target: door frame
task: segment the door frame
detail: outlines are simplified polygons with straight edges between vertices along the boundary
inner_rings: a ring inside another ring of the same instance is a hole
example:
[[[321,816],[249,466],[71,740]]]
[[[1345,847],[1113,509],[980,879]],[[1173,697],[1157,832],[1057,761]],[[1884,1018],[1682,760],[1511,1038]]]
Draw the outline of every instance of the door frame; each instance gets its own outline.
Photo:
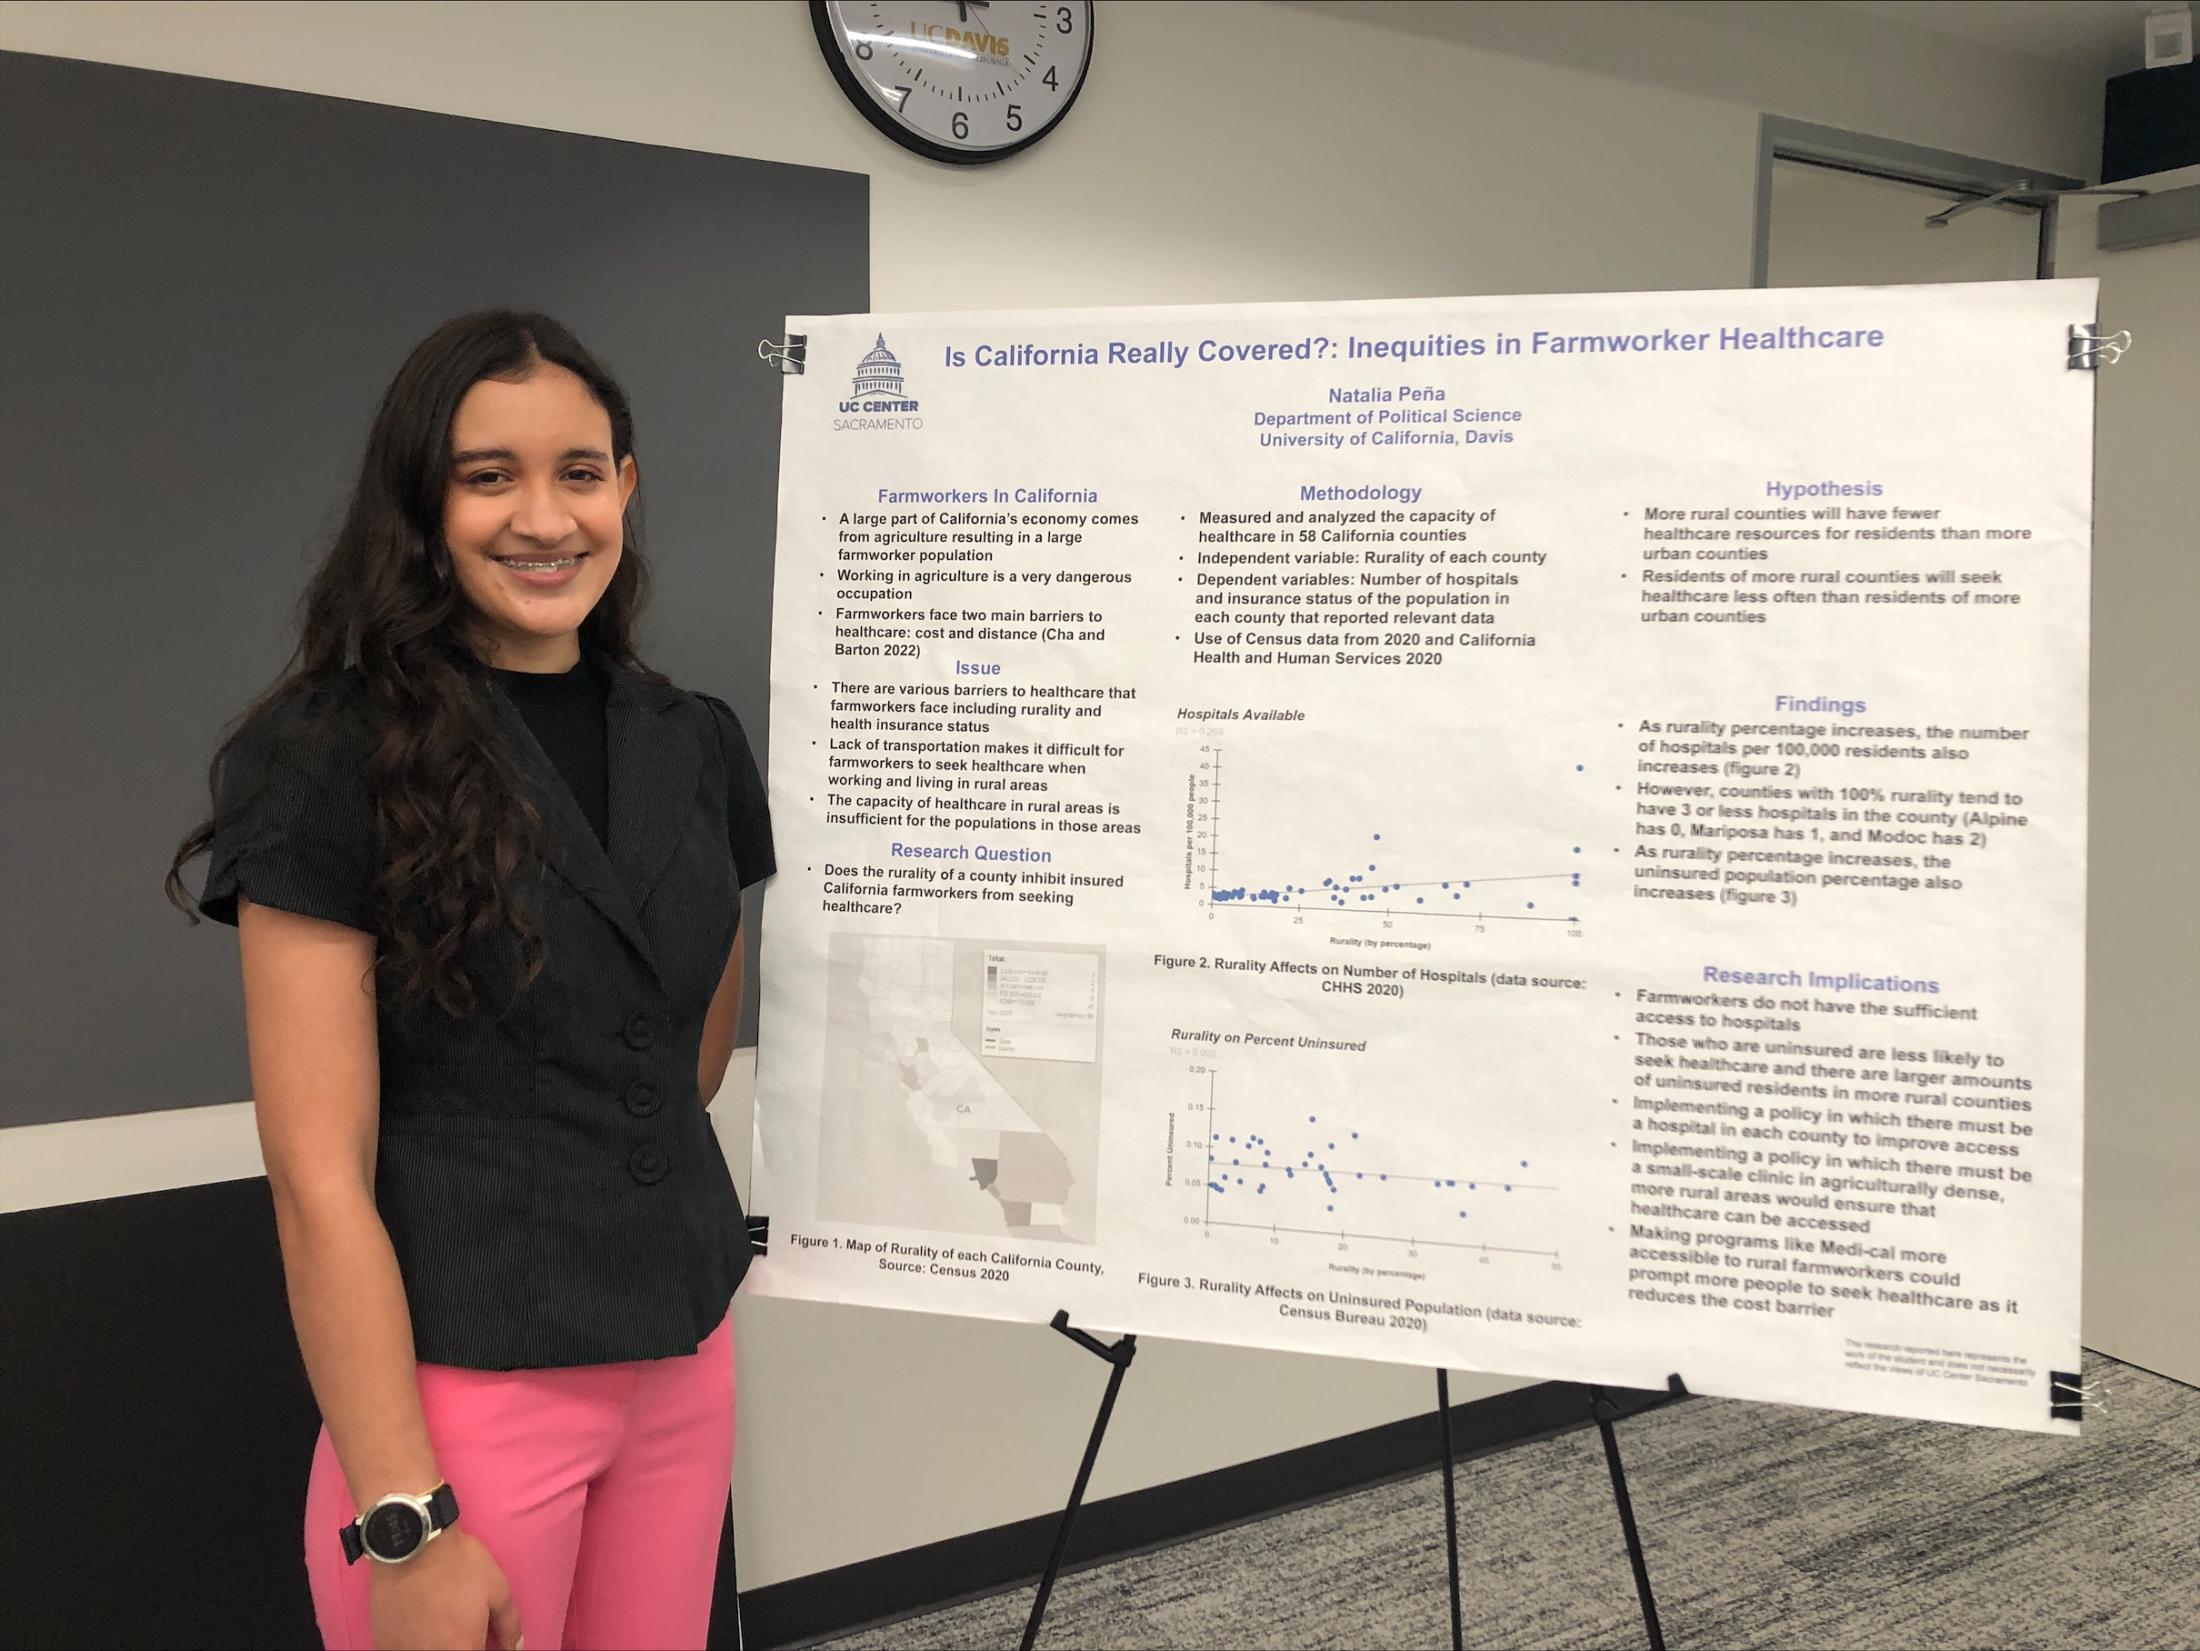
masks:
[[[1980,199],[2023,184],[2052,191],[2085,188],[2085,181],[2041,169],[2021,167],[1764,113],[1759,128],[1751,286],[1768,285],[1774,164],[1782,159],[1930,187]],[[2037,278],[2053,277],[2057,208],[2052,200],[2040,208]]]

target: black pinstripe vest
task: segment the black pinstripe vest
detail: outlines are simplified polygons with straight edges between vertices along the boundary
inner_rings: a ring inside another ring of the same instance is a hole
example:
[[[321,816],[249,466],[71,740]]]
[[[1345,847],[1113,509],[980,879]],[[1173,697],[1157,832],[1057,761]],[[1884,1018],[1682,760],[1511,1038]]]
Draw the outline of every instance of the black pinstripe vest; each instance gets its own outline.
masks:
[[[738,929],[741,887],[772,871],[760,781],[739,724],[723,702],[607,666],[608,847],[596,835],[509,696],[484,673],[483,690],[550,827],[555,851],[523,881],[550,948],[545,972],[515,1000],[517,941],[498,934],[468,954],[490,984],[490,1011],[461,1022],[430,1006],[400,1013],[385,1000],[379,1020],[381,1105],[375,1197],[401,1266],[421,1360],[482,1369],[570,1366],[686,1354],[718,1324],[751,1259],[743,1214],[697,1087],[702,1022]],[[233,923],[236,896],[362,925],[359,891],[373,851],[360,715],[340,705],[284,732],[242,737],[230,765],[239,797],[266,781],[240,825],[217,841],[201,910]]]

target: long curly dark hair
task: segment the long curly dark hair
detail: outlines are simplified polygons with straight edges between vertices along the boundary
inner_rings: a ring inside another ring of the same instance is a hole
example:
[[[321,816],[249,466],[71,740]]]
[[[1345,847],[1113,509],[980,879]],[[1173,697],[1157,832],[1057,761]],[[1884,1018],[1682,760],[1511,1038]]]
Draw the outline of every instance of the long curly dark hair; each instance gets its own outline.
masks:
[[[464,394],[481,379],[518,379],[546,361],[575,373],[610,417],[614,465],[634,453],[633,419],[625,393],[566,327],[544,315],[495,309],[446,322],[412,351],[380,401],[343,523],[303,595],[299,643],[274,684],[227,726],[209,768],[212,816],[182,839],[164,884],[170,901],[200,921],[180,873],[230,822],[220,811],[225,765],[242,730],[271,713],[328,706],[349,678],[373,731],[368,776],[375,811],[377,976],[402,1006],[432,1001],[452,1017],[472,1018],[486,994],[467,953],[477,938],[508,934],[518,941],[521,991],[542,972],[548,947],[519,893],[519,873],[548,849],[546,828],[501,740],[482,692],[483,664],[467,638],[472,610],[453,569],[441,527],[451,466],[451,423]],[[632,633],[649,588],[637,489],[626,508],[621,563],[580,630],[583,648],[660,683],[635,653]]]

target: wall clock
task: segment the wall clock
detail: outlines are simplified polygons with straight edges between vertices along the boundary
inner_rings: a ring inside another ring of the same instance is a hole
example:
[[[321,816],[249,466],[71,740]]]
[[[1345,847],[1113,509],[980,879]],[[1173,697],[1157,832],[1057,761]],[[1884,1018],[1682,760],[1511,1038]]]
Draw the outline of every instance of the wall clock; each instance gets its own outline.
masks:
[[[1077,98],[1089,68],[1094,23],[1090,0],[811,0],[813,23],[824,56],[845,93],[869,121],[904,146],[935,160],[961,164],[991,163],[1029,147],[1059,124]]]

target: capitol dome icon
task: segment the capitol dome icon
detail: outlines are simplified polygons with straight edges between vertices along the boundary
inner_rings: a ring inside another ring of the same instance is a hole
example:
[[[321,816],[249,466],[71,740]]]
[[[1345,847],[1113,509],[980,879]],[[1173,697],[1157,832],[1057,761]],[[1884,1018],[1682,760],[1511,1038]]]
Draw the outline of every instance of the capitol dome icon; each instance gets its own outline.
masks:
[[[860,401],[873,400],[899,400],[905,397],[901,365],[886,345],[881,333],[873,350],[862,359],[855,373],[852,398]]]

